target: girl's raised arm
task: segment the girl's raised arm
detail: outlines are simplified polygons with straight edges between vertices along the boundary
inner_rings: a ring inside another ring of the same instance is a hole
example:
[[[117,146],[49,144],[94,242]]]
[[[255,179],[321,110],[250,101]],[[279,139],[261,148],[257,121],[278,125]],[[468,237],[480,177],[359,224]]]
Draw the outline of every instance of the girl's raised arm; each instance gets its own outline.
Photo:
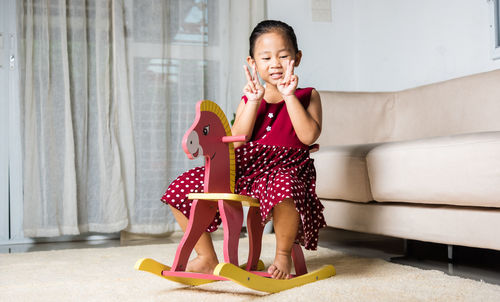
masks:
[[[244,93],[247,98],[247,103],[242,99],[237,109],[235,120],[232,129],[232,135],[245,135],[249,137],[252,135],[259,106],[264,95],[265,89],[260,83],[258,79],[255,63],[252,65],[253,71],[252,75],[247,66],[244,66],[245,74],[247,79],[247,83],[243,90]],[[238,142],[233,145],[237,147],[243,144],[242,142]]]
[[[288,113],[289,113],[292,124],[299,140],[306,145],[310,145],[314,143],[320,135],[322,126],[322,112],[320,96],[318,92],[314,89],[311,93],[310,103],[307,109],[304,108],[294,93],[298,84],[298,78],[294,73],[294,62],[293,60],[288,63],[286,73],[284,79],[278,84],[278,88],[282,95],[286,103]]]
[[[284,98],[285,100],[292,124],[299,140],[306,145],[311,145],[317,140],[321,132],[322,126],[322,112],[320,96],[318,92],[314,88],[311,95],[309,106],[305,109],[295,95]]]

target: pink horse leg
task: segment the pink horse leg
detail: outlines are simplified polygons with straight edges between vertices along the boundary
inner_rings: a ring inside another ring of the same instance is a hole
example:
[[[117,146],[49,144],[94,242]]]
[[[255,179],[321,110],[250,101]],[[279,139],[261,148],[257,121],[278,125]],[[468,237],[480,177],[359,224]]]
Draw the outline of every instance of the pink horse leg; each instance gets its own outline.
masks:
[[[262,224],[260,213],[260,209],[257,207],[250,207],[247,216],[247,228],[249,239],[249,253],[246,270],[251,271],[257,270],[257,267],[261,251],[261,244],[263,231],[264,227]]]
[[[185,271],[188,260],[193,249],[200,237],[214,219],[217,211],[217,204],[211,201],[201,200],[193,200],[190,212],[190,218],[184,235],[178,247],[171,271]]]
[[[243,220],[243,212],[241,203],[237,202],[227,201],[223,200],[219,200],[218,203],[220,214],[222,220],[224,231],[224,246],[223,250],[224,254],[224,261],[231,263],[238,266],[238,250],[239,238],[241,231]]]

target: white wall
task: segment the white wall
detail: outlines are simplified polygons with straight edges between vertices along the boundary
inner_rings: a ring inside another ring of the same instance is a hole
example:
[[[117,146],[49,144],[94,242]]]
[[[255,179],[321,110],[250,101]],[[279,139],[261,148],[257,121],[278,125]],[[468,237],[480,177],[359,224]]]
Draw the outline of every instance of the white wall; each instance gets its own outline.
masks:
[[[301,86],[312,86],[322,90],[353,91],[388,91],[399,90],[500,68],[500,60],[492,60],[492,45],[490,31],[490,18],[492,1],[480,0],[331,0],[332,12],[332,22],[312,22],[311,0],[267,0],[268,18],[281,20],[293,26],[297,34],[299,46],[304,52],[304,58],[297,72]]]

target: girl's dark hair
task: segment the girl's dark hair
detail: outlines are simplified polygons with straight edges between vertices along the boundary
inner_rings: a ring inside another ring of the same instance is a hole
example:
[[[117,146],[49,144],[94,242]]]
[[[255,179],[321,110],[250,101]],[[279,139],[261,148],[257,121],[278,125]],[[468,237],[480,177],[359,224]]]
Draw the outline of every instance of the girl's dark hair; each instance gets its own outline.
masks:
[[[281,21],[273,20],[264,20],[259,23],[253,30],[251,34],[249,39],[250,45],[249,55],[253,58],[254,54],[254,49],[256,40],[262,35],[266,33],[273,32],[277,32],[281,33],[292,43],[295,53],[299,53],[296,36],[292,27],[285,23]]]

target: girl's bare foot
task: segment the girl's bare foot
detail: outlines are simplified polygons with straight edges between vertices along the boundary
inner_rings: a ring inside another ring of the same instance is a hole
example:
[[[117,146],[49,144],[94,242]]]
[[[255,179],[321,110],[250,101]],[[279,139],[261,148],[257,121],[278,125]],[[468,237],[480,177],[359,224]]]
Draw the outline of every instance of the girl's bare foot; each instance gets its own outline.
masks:
[[[277,252],[274,262],[268,269],[268,273],[270,274],[273,279],[288,279],[290,278],[291,266],[291,258],[289,253],[279,252]]]
[[[211,257],[206,257],[198,255],[197,257],[188,262],[186,269],[186,271],[190,272],[194,272],[208,274],[213,274],[213,272],[218,263],[218,260]]]

